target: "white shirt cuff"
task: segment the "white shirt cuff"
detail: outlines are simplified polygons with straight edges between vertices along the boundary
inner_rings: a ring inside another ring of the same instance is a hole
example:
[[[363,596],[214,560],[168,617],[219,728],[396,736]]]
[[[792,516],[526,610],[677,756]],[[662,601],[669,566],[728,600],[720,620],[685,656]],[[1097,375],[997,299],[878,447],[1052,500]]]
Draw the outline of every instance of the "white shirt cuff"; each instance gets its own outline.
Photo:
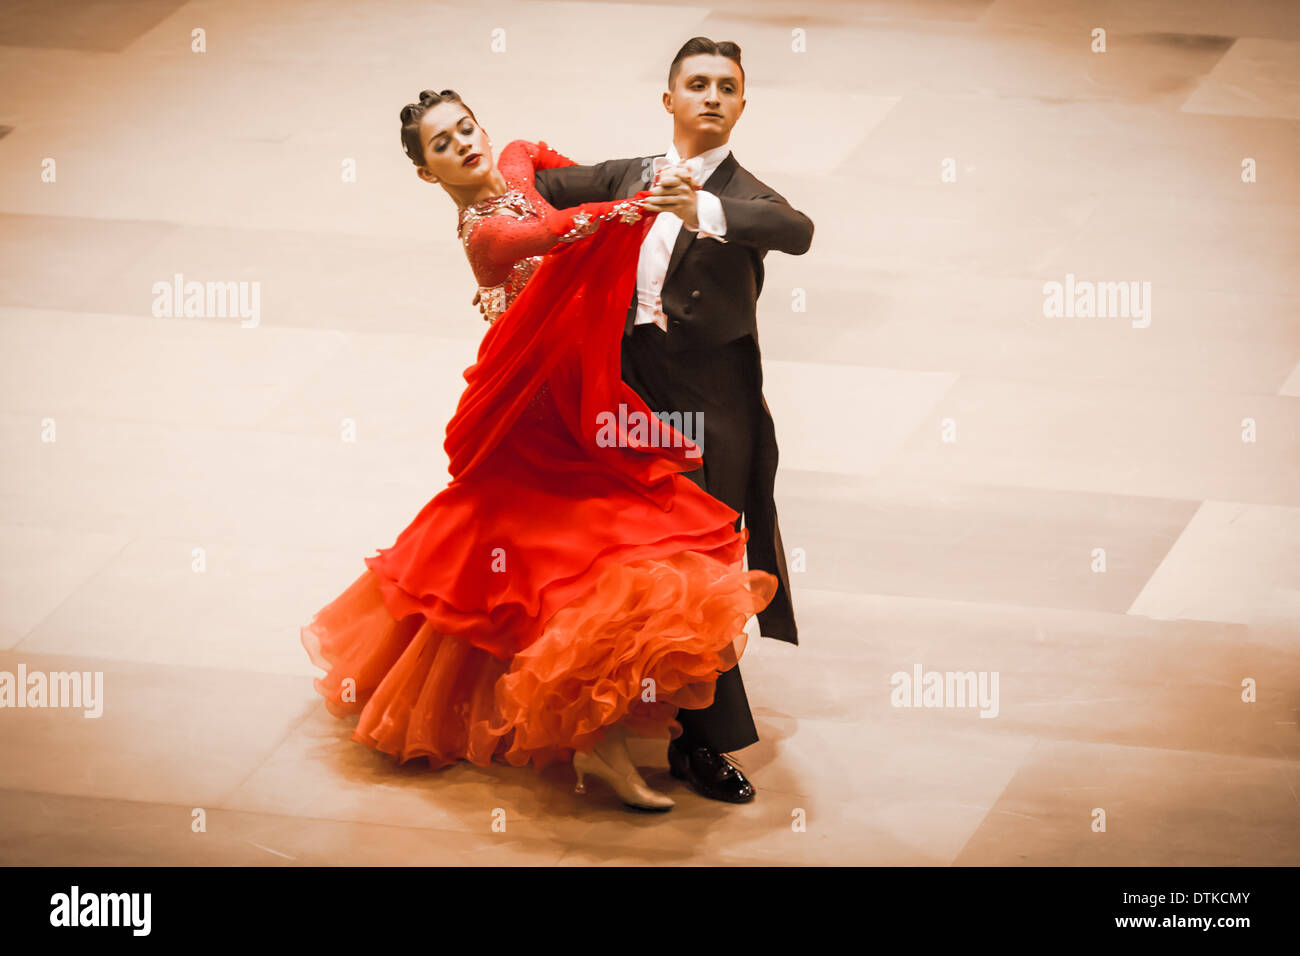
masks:
[[[699,226],[693,231],[700,235],[705,235],[720,241],[725,241],[726,222],[720,199],[715,194],[702,190],[697,190],[697,215]]]

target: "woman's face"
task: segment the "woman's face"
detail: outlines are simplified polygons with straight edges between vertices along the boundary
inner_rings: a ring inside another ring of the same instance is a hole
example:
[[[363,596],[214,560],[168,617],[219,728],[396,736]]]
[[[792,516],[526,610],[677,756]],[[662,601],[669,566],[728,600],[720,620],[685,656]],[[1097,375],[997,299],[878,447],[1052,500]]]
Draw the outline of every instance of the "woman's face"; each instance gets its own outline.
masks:
[[[420,128],[424,152],[424,165],[419,170],[420,177],[430,182],[440,182],[449,186],[475,186],[487,180],[495,164],[487,135],[461,103],[447,100],[424,112]]]

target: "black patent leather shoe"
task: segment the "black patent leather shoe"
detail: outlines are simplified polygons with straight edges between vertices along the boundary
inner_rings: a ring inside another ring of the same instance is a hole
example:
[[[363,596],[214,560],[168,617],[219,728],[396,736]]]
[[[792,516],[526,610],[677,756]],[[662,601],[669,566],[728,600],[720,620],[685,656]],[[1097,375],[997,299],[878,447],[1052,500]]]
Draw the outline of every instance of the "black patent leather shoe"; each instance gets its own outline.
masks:
[[[735,803],[749,802],[755,795],[756,790],[730,755],[720,753],[705,744],[685,749],[670,743],[668,750],[670,771],[675,778],[685,781],[700,795],[713,799]]]

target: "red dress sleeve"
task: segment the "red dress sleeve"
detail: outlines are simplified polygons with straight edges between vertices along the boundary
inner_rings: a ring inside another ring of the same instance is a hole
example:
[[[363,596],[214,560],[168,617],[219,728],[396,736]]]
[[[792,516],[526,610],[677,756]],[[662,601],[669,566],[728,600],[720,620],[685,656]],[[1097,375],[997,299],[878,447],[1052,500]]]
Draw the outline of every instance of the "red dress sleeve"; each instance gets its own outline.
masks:
[[[575,242],[595,234],[602,224],[618,217],[625,222],[633,222],[649,214],[634,203],[650,193],[644,192],[627,199],[585,203],[575,207],[557,209],[546,202],[536,190],[532,181],[533,170],[576,164],[544,144],[516,141],[502,153],[502,170],[512,188],[522,192],[537,213],[537,217],[518,218],[508,214],[497,214],[483,218],[473,226],[468,239],[471,262],[486,264],[487,271],[497,274],[505,272],[521,259],[547,254],[559,246]]]
[[[556,151],[543,141],[539,141],[535,146],[532,155],[535,169],[550,169],[578,165],[575,161]]]

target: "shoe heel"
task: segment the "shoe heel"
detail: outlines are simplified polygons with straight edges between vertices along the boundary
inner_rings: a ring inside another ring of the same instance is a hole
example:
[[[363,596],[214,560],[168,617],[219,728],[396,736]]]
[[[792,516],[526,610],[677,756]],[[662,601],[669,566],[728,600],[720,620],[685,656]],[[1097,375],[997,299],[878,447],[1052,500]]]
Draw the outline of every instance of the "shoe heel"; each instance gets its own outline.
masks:
[[[584,776],[589,772],[607,782],[615,791],[625,804],[642,810],[668,810],[675,804],[668,796],[654,791],[646,785],[634,768],[624,777],[598,755],[577,752],[574,756],[573,765],[577,780],[574,789],[575,794],[586,793]]]

